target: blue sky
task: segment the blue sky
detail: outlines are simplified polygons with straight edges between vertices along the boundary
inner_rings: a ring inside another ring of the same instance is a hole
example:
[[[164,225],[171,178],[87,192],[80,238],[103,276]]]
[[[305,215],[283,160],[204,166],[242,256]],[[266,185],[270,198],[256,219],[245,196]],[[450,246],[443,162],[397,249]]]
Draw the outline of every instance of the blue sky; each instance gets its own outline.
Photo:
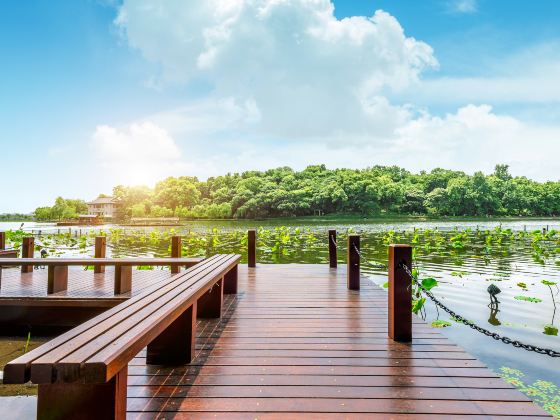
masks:
[[[280,5],[263,0],[159,1],[32,0],[24,2],[9,0],[0,3],[0,138],[4,174],[10,180],[0,196],[0,212],[27,211],[52,202],[57,195],[90,199],[120,183],[150,185],[168,175],[194,175],[204,178],[229,172],[288,165],[300,169],[308,164],[325,163],[330,167],[363,167],[376,164],[397,164],[414,171],[441,166],[473,172],[477,170],[490,171],[496,163],[509,163],[513,173],[541,180],[559,179],[560,125],[560,1],[434,0],[380,0],[334,1],[334,15],[328,0],[287,0]]]

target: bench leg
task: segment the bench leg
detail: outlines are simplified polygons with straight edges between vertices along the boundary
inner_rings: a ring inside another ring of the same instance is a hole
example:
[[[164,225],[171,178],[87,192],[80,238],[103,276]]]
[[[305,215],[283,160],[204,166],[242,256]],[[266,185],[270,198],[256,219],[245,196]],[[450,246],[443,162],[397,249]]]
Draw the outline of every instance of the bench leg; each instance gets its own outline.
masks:
[[[94,419],[126,419],[127,373],[127,367],[125,367],[107,383],[101,384],[76,384],[72,383],[50,384],[40,384],[38,388],[37,418],[40,420],[45,419],[81,419],[85,420]]]
[[[237,294],[238,286],[238,267],[236,264],[224,277],[224,294]]]
[[[67,290],[68,280],[68,266],[48,266],[48,288],[47,293],[51,294]]]
[[[214,284],[212,288],[199,298],[197,303],[198,309],[198,318],[221,318],[221,311],[223,300],[223,288],[224,280],[223,278]]]
[[[147,354],[146,363],[151,364],[172,365],[190,363],[195,355],[196,331],[196,318],[197,306],[196,303],[190,307],[151,342],[147,347]]]
[[[132,281],[132,266],[121,266],[117,265],[115,267],[114,290],[114,294],[117,295],[129,292],[131,291]]]

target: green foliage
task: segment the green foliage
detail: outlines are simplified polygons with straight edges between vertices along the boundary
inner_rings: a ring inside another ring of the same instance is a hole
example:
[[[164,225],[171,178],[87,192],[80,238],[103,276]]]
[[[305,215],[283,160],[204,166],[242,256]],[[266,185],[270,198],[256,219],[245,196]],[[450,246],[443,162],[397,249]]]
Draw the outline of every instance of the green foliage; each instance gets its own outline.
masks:
[[[430,290],[438,285],[438,281],[433,278],[424,278],[421,283],[424,288],[429,291]]]
[[[55,204],[51,207],[40,207],[35,210],[34,215],[35,219],[41,221],[55,221],[76,218],[78,215],[87,213],[87,205],[83,200],[75,199],[66,199],[59,197],[55,200]]]
[[[434,320],[433,322],[432,320],[431,326],[435,328],[443,328],[451,326],[452,324],[451,322],[443,320]]]
[[[555,327],[557,326],[550,324],[548,324],[544,326],[543,334],[553,336],[558,336],[558,327]]]
[[[31,331],[29,331],[28,334],[24,348],[24,354],[27,353],[31,339]]]
[[[538,380],[530,384],[526,383],[523,379],[524,373],[519,370],[506,367],[502,367],[500,370],[500,374],[504,380],[517,388],[545,410],[557,418],[560,418],[560,389],[552,382],[542,380]]]
[[[113,195],[120,203],[117,216],[121,219],[132,217],[171,215],[191,219],[289,217],[322,214],[339,214],[372,216],[388,214],[451,216],[560,216],[560,182],[539,183],[523,177],[511,177],[507,165],[497,165],[494,173],[488,176],[478,172],[471,176],[459,171],[440,169],[415,174],[395,166],[375,166],[361,170],[347,169],[328,169],[323,165],[313,165],[299,172],[283,167],[262,171],[250,171],[213,177],[203,182],[194,177],[170,177],[157,183],[154,189],[142,186],[115,186]],[[38,208],[35,215],[42,220],[61,218],[60,213],[52,214],[50,208]],[[452,242],[453,249],[459,251],[466,245],[464,237],[458,236]],[[537,252],[535,259],[542,258]]]
[[[33,220],[33,215],[29,214],[17,213],[1,213],[0,216],[0,221],[29,221]]]
[[[421,298],[415,299],[413,299],[413,303],[412,308],[413,313],[418,314],[423,307],[426,300],[426,298],[422,297]]]
[[[524,301],[535,303],[539,303],[543,300],[538,298],[526,296],[515,296],[514,299]]]

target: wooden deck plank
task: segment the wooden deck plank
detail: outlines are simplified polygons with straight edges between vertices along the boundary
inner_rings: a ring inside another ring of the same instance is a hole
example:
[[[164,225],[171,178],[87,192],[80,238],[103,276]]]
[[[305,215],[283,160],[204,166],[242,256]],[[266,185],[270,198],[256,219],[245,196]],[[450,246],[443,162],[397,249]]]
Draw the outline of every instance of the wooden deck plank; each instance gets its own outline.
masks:
[[[223,419],[388,419],[475,419],[550,418],[547,414],[471,355],[417,318],[413,319],[413,343],[396,343],[387,338],[387,294],[370,281],[362,278],[361,291],[347,291],[345,265],[331,270],[328,265],[261,265],[256,268],[239,267],[239,294],[224,296],[223,319],[198,320],[196,356],[190,365],[166,367],[145,364],[146,350],[141,350],[128,366],[128,418]],[[3,270],[0,304],[61,308],[74,303],[111,306],[128,299],[147,287],[163,288],[172,278],[170,270],[134,271],[132,293],[113,297],[113,268],[108,266],[106,272],[98,274],[78,268],[71,268],[67,292],[46,297],[46,269],[23,274],[15,270]]]
[[[547,418],[546,413],[470,355],[420,320],[414,318],[414,343],[396,343],[387,338],[387,298],[385,292],[363,278],[361,291],[347,291],[345,266],[335,269],[314,265],[263,265],[256,268],[239,267],[239,295],[226,298],[227,311],[222,321],[200,321],[196,359],[189,365],[170,367],[146,366],[144,350],[129,364],[128,418],[167,417],[197,419],[217,418],[234,419],[257,418],[283,419],[290,418],[321,419],[428,418],[432,419],[533,418]]]

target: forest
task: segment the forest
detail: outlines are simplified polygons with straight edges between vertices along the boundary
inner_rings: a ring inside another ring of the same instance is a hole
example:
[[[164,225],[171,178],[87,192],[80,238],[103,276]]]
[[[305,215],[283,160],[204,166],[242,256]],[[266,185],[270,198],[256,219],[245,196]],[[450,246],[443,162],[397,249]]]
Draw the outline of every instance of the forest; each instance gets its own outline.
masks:
[[[150,216],[154,217],[207,218],[264,218],[321,215],[349,215],[370,216],[385,215],[479,216],[560,216],[560,182],[538,182],[522,177],[511,177],[508,165],[497,165],[493,173],[486,175],[479,171],[470,176],[463,172],[437,168],[429,172],[412,173],[397,166],[375,166],[364,169],[328,169],[323,165],[314,165],[298,171],[283,167],[262,171],[249,171],[208,178],[205,182],[189,176],[169,177],[157,183],[154,188],[121,185],[114,187],[113,194],[120,202],[119,219]],[[40,208],[34,213],[37,219],[48,219],[64,217],[84,210],[83,201],[58,199],[53,208]]]

